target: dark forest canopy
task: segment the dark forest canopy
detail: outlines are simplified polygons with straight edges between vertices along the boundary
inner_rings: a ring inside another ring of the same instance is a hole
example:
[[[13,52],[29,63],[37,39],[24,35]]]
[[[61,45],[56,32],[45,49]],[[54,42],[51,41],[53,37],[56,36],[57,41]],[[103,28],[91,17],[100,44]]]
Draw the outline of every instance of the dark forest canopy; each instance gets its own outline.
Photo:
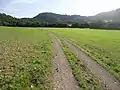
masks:
[[[109,29],[120,29],[120,9],[119,9],[112,11],[108,12],[104,12],[96,15],[95,16],[91,16],[87,17],[88,16],[72,15],[64,15],[52,13],[45,12],[47,13],[41,13],[36,16],[32,18],[16,18],[9,15],[4,14],[0,14],[0,26],[11,26],[28,27],[63,27],[80,28],[97,28],[104,29],[102,28]]]

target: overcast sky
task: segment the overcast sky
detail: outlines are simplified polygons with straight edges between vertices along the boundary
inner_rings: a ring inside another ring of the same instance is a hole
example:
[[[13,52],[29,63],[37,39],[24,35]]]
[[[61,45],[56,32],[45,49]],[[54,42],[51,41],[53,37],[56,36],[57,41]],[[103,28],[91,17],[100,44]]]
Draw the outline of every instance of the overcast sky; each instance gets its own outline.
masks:
[[[89,16],[97,14],[101,12],[113,10],[119,8],[120,8],[120,0],[0,0],[0,12],[3,13],[9,14],[13,16],[20,17],[32,17],[38,14],[38,13],[45,12],[52,12],[60,14],[71,14],[69,15],[75,14]]]

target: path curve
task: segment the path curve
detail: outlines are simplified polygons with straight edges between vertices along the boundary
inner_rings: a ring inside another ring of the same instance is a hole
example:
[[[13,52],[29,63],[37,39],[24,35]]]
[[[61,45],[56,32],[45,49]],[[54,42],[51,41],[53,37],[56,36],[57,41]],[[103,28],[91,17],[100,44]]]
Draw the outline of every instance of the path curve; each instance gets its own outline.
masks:
[[[54,78],[53,83],[54,87],[53,85],[54,90],[80,90],[79,86],[78,86],[77,82],[74,77],[72,73],[72,70],[70,65],[68,61],[67,61],[63,51],[60,44],[61,44],[60,40],[52,35],[51,35],[53,39],[52,38],[53,42],[54,57],[54,65],[53,76]]]
[[[89,69],[99,80],[102,84],[103,85],[105,86],[107,90],[120,90],[120,82],[115,78],[113,78],[115,77],[108,72],[108,71],[103,68],[95,61],[89,56],[87,55],[75,45],[69,41],[64,39],[64,41],[71,49],[71,50],[77,54],[77,56],[83,60],[84,60],[85,63]]]

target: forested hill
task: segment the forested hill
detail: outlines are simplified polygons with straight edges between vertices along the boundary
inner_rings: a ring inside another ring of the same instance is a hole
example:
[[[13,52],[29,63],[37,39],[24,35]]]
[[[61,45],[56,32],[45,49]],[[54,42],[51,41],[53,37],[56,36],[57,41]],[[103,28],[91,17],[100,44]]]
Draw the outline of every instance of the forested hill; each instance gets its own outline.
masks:
[[[36,26],[40,24],[40,22],[31,18],[23,18],[19,19],[21,18],[16,18],[9,15],[3,14],[5,13],[0,13],[0,26],[26,26],[27,27],[32,26]]]
[[[118,9],[107,12],[103,12],[98,14],[94,16],[88,16],[90,17],[85,16],[75,15],[64,15],[52,13],[47,12],[45,13],[41,13],[32,18],[26,18],[28,19],[24,18],[25,21],[25,19],[28,20],[35,20],[41,22],[53,23],[60,22],[76,22],[89,21],[94,20],[107,21],[120,22],[120,8]],[[8,21],[14,19],[12,20],[16,20],[18,19],[9,15],[4,14],[0,14],[0,22],[3,21]]]
[[[42,21],[50,23],[62,22],[67,21],[77,21],[75,22],[86,21],[97,20],[104,21],[108,21],[112,22],[110,21],[116,22],[120,22],[120,8],[118,9],[107,12],[103,12],[98,14],[94,16],[88,16],[90,17],[85,16],[75,15],[64,15],[52,13],[41,13],[34,17],[36,19],[40,21]]]
[[[71,22],[78,22],[82,21],[80,22],[87,20],[89,20],[89,17],[77,15],[64,15],[52,13],[45,12],[47,13],[41,13],[34,17],[34,19],[41,21],[50,23],[63,22],[68,22],[66,21]]]
[[[69,27],[86,28],[98,28],[115,29],[120,29],[120,9],[115,9],[117,10],[113,10],[108,12],[103,12],[98,14],[94,16],[88,16],[90,17],[85,16],[75,15],[64,15],[52,13],[47,12],[45,13],[41,13],[32,18],[16,18],[9,15],[3,14],[1,12],[0,17],[0,26],[16,26],[37,27],[41,27],[39,26],[44,27]]]
[[[120,22],[120,8],[118,9],[107,12],[103,12],[98,14],[92,17],[94,18],[91,19],[102,20],[107,21]]]

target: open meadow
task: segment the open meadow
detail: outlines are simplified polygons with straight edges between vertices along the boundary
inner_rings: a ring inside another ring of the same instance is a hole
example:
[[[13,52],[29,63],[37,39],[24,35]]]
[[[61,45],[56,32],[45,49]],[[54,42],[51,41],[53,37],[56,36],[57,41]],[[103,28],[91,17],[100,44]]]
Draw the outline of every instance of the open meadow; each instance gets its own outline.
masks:
[[[44,90],[51,90],[52,70],[52,58],[51,41],[49,37],[47,32],[39,29],[27,28],[22,28],[4,27],[0,27],[0,89],[3,90],[29,90],[33,88],[35,90],[39,90],[37,89]]]
[[[60,37],[63,37],[69,40],[75,44],[90,56],[95,60],[101,65],[113,74],[120,80],[120,31],[118,30],[101,30],[95,29],[97,30],[93,29],[94,30],[90,29],[48,29],[50,30],[54,33]]]
[[[3,90],[54,90],[62,88],[65,90],[65,87],[69,87],[69,89],[71,88],[74,90],[78,90],[80,89],[75,89],[74,86],[78,86],[84,90],[102,90],[108,88],[107,85],[111,85],[111,86],[110,90],[114,89],[119,90],[119,82],[115,81],[114,82],[114,78],[110,79],[110,83],[108,79],[109,78],[109,74],[105,72],[110,72],[110,76],[111,75],[115,76],[120,82],[120,31],[114,30],[103,30],[87,29],[65,28],[31,28],[9,27],[0,27],[0,89]],[[99,80],[97,76],[99,76],[98,73],[104,73],[101,75],[105,75],[107,83],[102,83],[103,77],[101,81],[101,83]],[[99,72],[99,67],[102,71],[105,68],[106,71]],[[83,60],[78,57],[82,57],[87,60]],[[103,67],[102,68],[102,69],[97,65],[98,64]],[[72,76],[68,78],[65,78],[69,75],[68,74]],[[93,66],[88,64],[92,62]],[[77,51],[73,52],[72,48]],[[96,65],[93,61],[97,62],[98,63]],[[74,82],[72,86],[70,82]],[[80,53],[78,55],[75,52]],[[96,69],[93,68],[95,65]],[[85,52],[85,54],[82,53]],[[93,72],[90,71],[93,70]]]

